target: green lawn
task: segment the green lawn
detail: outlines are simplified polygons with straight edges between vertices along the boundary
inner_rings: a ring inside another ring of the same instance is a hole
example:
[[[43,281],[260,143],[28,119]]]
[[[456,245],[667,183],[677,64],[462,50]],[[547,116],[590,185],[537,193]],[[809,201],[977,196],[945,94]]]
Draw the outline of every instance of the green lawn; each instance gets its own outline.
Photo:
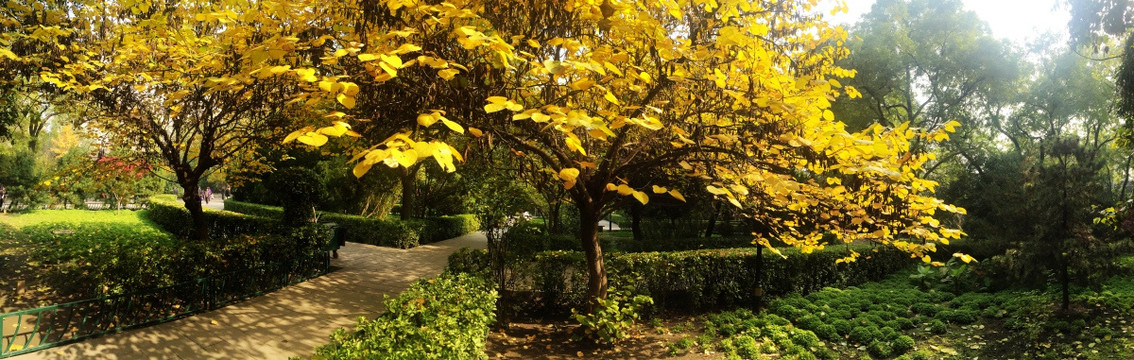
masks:
[[[87,210],[39,210],[28,213],[18,214],[6,214],[0,215],[0,223],[10,225],[18,229],[30,225],[46,223],[62,223],[75,224],[98,223],[107,223],[142,226],[156,228],[156,226],[142,218],[139,211],[124,211],[117,213],[112,210],[101,210],[97,211]]]

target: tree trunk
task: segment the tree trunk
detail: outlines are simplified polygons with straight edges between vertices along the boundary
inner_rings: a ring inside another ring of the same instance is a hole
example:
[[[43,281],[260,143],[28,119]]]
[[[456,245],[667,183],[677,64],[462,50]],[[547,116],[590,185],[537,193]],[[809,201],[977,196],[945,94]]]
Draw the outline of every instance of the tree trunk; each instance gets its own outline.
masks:
[[[597,300],[605,298],[607,294],[607,280],[605,268],[602,256],[602,252],[598,237],[598,225],[601,215],[601,206],[589,202],[587,203],[576,203],[579,214],[579,230],[578,235],[585,253],[588,282],[587,294],[588,302],[588,312],[592,312],[597,304]]]
[[[416,189],[416,179],[417,167],[413,166],[410,168],[400,168],[399,177],[401,182],[402,192],[401,207],[399,213],[401,220],[408,220],[414,218],[414,205]]]
[[[721,202],[716,202],[713,210],[708,221],[704,237],[707,238],[711,238],[713,234],[715,225],[719,214],[721,210]]]
[[[760,245],[757,245],[756,281],[756,285],[754,290],[754,294],[756,298],[756,309],[762,309],[764,301],[763,280],[764,274],[763,265],[764,259],[762,255],[764,246]]]
[[[1065,311],[1069,309],[1070,302],[1069,295],[1069,260],[1067,254],[1062,254],[1061,257],[1062,258],[1060,266],[1060,280],[1062,289],[1062,299],[1061,308]]]
[[[645,239],[644,234],[642,230],[642,219],[644,210],[644,206],[639,203],[634,203],[631,210],[632,221],[631,228],[632,226],[633,239],[638,242],[644,241]]]
[[[193,232],[190,236],[202,242],[207,241],[210,237],[208,224],[203,209],[200,196],[198,194],[197,187],[198,181],[187,178],[181,185],[184,191],[182,197],[185,207],[189,212],[192,219],[194,228]]]

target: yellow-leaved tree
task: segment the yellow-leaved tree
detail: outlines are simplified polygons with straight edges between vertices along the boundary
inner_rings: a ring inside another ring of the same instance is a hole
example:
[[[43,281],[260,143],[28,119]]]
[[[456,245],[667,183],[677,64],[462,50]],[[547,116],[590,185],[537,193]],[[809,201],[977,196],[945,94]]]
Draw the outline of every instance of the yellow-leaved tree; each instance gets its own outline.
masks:
[[[604,298],[608,286],[596,224],[614,201],[628,196],[646,204],[652,196],[670,196],[683,201],[682,193],[656,185],[633,189],[625,180],[633,174],[660,169],[700,177],[713,184],[705,190],[736,206],[769,229],[755,240],[766,245],[771,236],[807,250],[823,247],[823,233],[833,233],[841,242],[868,241],[890,244],[919,258],[961,232],[943,227],[934,217],[935,212],[962,212],[930,196],[936,183],[917,177],[918,169],[933,156],[909,152],[912,139],[947,139],[949,129],[928,133],[916,129],[875,127],[860,133],[848,133],[828,109],[839,95],[857,96],[855,89],[841,87],[837,79],[854,75],[832,63],[847,53],[841,45],[846,34],[811,14],[809,1],[692,0],[514,1],[475,0],[428,3],[411,0],[392,0],[342,6],[358,9],[356,18],[327,39],[341,45],[326,50],[324,63],[335,75],[306,97],[311,104],[337,101],[345,109],[334,114],[336,120],[358,118],[374,122],[416,120],[358,155],[354,173],[360,176],[376,165],[405,167],[430,158],[451,171],[460,154],[430,131],[441,129],[502,142],[537,160],[562,181],[580,216],[579,238],[586,254],[590,298]],[[291,138],[315,146],[326,142],[325,133],[310,127],[293,133]],[[363,103],[369,104],[364,112],[350,110]]]
[[[59,58],[70,64],[40,71],[39,78],[55,87],[79,94],[101,111],[87,121],[90,128],[107,136],[118,149],[129,149],[148,163],[169,169],[181,187],[185,206],[192,216],[195,238],[209,239],[209,229],[198,194],[199,181],[204,175],[262,144],[280,141],[289,120],[306,111],[303,107],[286,102],[302,92],[296,81],[307,79],[302,66],[312,62],[310,42],[300,42],[301,35],[306,37],[329,26],[335,20],[318,13],[314,1],[256,2],[238,0],[157,2],[148,0],[119,2],[77,0],[64,2],[82,27],[58,30],[64,34],[81,33],[74,42],[85,50],[81,59]],[[34,15],[43,6],[28,6],[26,16]],[[339,136],[349,133],[344,124],[337,127]]]

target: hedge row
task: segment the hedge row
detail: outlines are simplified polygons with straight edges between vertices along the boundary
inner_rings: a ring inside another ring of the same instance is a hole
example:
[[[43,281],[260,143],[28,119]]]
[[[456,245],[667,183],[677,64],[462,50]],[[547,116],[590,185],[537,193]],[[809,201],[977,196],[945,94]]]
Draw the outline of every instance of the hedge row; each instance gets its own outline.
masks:
[[[794,249],[783,249],[786,258],[764,251],[763,275],[757,273],[757,249],[735,249],[632,253],[620,252],[606,253],[604,258],[610,284],[614,286],[631,286],[638,292],[652,296],[658,306],[680,312],[701,312],[713,309],[753,305],[758,300],[756,292],[758,274],[763,278],[763,295],[778,296],[790,293],[807,293],[827,287],[844,287],[875,280],[913,264],[908,254],[881,248],[877,251],[869,244],[850,246],[864,255],[853,263],[835,263],[846,255],[845,248],[839,247],[803,254]],[[518,299],[508,299],[510,303],[538,306],[537,312],[556,313],[583,306],[587,281],[583,253],[575,251],[546,251],[531,257],[515,259],[508,264],[513,275],[502,293],[515,295]],[[488,262],[485,251],[462,251],[450,256],[450,271],[482,273]]]
[[[336,223],[341,226],[346,241],[382,246],[401,248],[411,248],[422,244],[446,240],[479,230],[479,223],[474,215],[462,215],[433,217],[417,220],[404,221],[396,220],[383,220],[354,215],[335,213],[323,213],[320,218],[322,221]],[[246,214],[279,219],[282,215],[282,208],[278,207],[229,200],[225,200],[225,209]]]
[[[372,321],[359,320],[354,332],[340,328],[331,335],[331,343],[317,348],[311,359],[487,359],[484,351],[490,326],[495,320],[496,293],[481,278],[460,274],[445,273],[436,278],[418,281],[399,296],[385,300],[387,312]]]
[[[246,214],[230,211],[221,211],[210,209],[205,209],[204,214],[208,220],[210,236],[216,238],[227,238],[244,234],[258,234],[267,232],[278,226],[278,221],[273,218]],[[155,195],[148,199],[148,210],[141,215],[156,224],[165,230],[177,236],[188,237],[194,230],[194,225],[190,213],[175,195]]]
[[[255,267],[282,260],[311,254],[326,249],[330,233],[322,227],[283,228],[277,227],[264,233],[232,235],[226,238],[214,238],[207,242],[193,241],[179,241],[172,235],[153,227],[114,223],[46,222],[24,226],[21,230],[5,227],[9,231],[17,231],[29,240],[35,260],[52,265],[47,272],[61,288],[79,297],[93,297],[121,294],[144,289],[159,287],[220,273]]]

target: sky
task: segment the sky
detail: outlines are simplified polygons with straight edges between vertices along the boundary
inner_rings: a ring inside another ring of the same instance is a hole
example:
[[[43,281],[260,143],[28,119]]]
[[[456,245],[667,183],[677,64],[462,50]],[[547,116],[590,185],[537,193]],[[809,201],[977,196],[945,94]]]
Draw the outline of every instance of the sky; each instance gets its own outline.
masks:
[[[1057,34],[1064,40],[1067,36],[1067,23],[1070,17],[1066,5],[1060,5],[1058,0],[962,0],[966,9],[973,11],[988,24],[994,36],[1007,39],[1021,45],[1045,32],[1053,32]],[[845,0],[849,8],[848,13],[836,15],[828,18],[833,24],[850,25],[857,21],[863,14],[868,13],[876,0]]]

